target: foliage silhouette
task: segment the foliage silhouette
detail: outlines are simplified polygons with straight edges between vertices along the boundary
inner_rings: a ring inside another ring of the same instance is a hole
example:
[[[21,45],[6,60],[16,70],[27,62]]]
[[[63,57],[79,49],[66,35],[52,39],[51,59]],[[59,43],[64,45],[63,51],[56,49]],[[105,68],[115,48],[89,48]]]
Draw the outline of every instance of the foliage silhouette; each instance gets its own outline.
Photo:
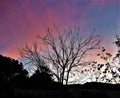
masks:
[[[8,82],[11,81],[9,80],[13,78],[18,74],[24,73],[22,72],[26,70],[23,69],[23,64],[21,63],[18,62],[20,61],[10,58],[11,57],[7,57],[0,55],[0,75],[1,79],[3,79]]]
[[[10,82],[14,88],[27,88],[28,85],[26,84],[30,81],[28,81],[29,77],[28,76],[28,72],[25,70],[22,71],[22,72],[13,77],[10,81]]]
[[[25,68],[24,70],[22,63],[19,63],[18,60],[15,60],[9,57],[5,57],[1,55],[0,56],[0,66],[1,64],[0,73],[0,88],[5,88],[3,89],[12,88],[10,89],[15,88],[46,88],[51,85],[52,85],[53,81],[52,76],[50,73],[49,69],[47,67],[43,66],[41,66],[41,69],[37,69],[34,74],[30,77],[28,77],[28,72]]]
[[[120,83],[120,36],[118,35],[116,35],[116,41],[114,43],[118,50],[117,51],[117,52],[115,56],[112,56],[115,54],[110,53],[103,47],[101,47],[101,53],[98,53],[97,56],[101,58],[104,62],[103,64],[99,64],[96,62],[95,62],[89,66],[89,68],[81,70],[80,73],[81,75],[85,76],[83,80],[87,81],[88,80],[92,82],[93,81],[98,82],[102,82],[116,84]]]
[[[44,71],[45,72],[41,72],[38,70],[36,70],[34,74],[29,78],[30,83],[31,81],[31,86],[34,88],[43,88],[41,89],[45,88],[48,88],[53,82],[53,80],[50,74]]]
[[[17,81],[18,82],[13,81],[15,80],[15,78],[19,76],[21,74],[23,74],[21,78],[22,79],[23,77],[27,77],[28,72],[24,69],[22,63],[19,63],[18,60],[13,59],[9,57],[7,57],[0,55],[0,96],[4,95],[7,96],[13,96],[13,92],[15,87],[17,87],[16,83],[17,83],[19,82],[19,88],[20,86],[20,85],[22,81],[22,80],[19,81],[19,79],[16,79]]]
[[[96,77],[96,82],[101,82],[110,83],[114,84],[112,83],[116,84],[120,83],[120,69],[119,71],[120,67],[119,64],[120,66],[120,36],[118,35],[116,35],[116,41],[113,43],[117,46],[118,50],[115,57],[113,57],[111,53],[107,52],[107,50],[103,47],[102,46],[101,53],[96,55],[98,56],[105,61],[105,64],[98,64],[97,70],[98,74]]]

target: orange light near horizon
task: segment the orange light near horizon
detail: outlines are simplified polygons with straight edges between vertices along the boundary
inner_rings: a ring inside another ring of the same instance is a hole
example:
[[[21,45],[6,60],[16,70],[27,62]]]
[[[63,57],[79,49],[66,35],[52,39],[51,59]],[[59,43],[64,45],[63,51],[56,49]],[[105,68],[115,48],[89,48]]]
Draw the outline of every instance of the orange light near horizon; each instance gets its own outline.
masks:
[[[12,58],[16,60],[19,60],[20,57],[18,52],[16,50],[14,51],[8,51],[4,53],[3,52],[3,56],[6,56]]]

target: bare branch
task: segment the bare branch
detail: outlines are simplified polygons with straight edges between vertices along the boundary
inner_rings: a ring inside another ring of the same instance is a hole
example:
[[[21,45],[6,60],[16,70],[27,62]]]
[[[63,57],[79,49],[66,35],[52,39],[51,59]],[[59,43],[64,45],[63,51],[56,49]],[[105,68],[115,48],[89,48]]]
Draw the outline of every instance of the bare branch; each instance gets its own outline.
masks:
[[[89,52],[90,51],[97,49],[99,49],[98,48],[100,41],[98,37],[92,33],[89,35],[85,35],[80,32],[78,27],[73,28],[69,28],[62,33],[60,31],[55,25],[54,27],[55,31],[54,32],[56,31],[56,36],[53,35],[53,32],[48,29],[45,36],[44,37],[38,36],[39,39],[43,41],[44,45],[46,46],[47,52],[46,58],[48,58],[48,62],[51,62],[50,65],[51,66],[57,70],[54,70],[54,74],[55,72],[58,78],[59,77],[60,80],[62,77],[62,83],[64,79],[65,80],[67,85],[67,83],[69,78],[69,73],[71,72],[72,68],[86,64],[87,64],[86,62],[82,62],[82,61]],[[65,78],[66,76],[67,73],[67,79]]]

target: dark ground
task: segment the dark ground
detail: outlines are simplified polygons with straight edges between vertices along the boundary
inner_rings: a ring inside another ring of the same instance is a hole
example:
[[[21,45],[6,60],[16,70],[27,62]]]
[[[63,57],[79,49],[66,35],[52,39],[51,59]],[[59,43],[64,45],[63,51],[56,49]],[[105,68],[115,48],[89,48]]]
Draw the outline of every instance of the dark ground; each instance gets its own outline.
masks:
[[[69,86],[53,85],[52,87],[40,88],[17,88],[1,89],[0,87],[0,98],[4,96],[5,97],[29,97],[46,98],[120,98],[120,85],[116,84],[118,85],[107,84],[101,83],[86,83],[88,84],[81,85],[75,84],[77,85],[67,85]]]

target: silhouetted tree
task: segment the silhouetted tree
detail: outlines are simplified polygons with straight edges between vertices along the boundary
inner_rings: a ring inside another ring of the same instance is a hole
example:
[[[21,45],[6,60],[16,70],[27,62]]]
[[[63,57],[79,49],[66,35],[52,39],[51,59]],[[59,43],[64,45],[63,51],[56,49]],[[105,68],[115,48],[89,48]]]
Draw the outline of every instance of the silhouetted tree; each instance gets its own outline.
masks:
[[[20,53],[21,57],[26,59],[34,64],[37,68],[41,70],[41,66],[45,66],[49,69],[50,69],[51,74],[53,74],[54,78],[59,82],[63,83],[68,84],[69,75],[70,75],[73,69],[78,67],[81,66],[87,65],[91,62],[85,61],[85,59],[86,55],[91,51],[97,49],[98,49],[100,41],[99,38],[99,36],[95,35],[94,32],[89,34],[85,34],[81,33],[78,27],[72,28],[68,28],[68,30],[63,30],[65,31],[60,33],[60,32],[56,26],[54,26],[55,31],[57,32],[56,35],[56,36],[52,34],[55,33],[48,28],[46,32],[45,36],[36,36],[42,41],[45,46],[44,52],[44,55],[41,55],[39,52],[37,44],[35,42],[32,46],[24,45],[26,46],[21,49],[20,48]]]
[[[18,60],[15,60],[9,57],[5,57],[1,55],[0,56],[0,76],[7,80],[8,80],[13,77],[17,74],[22,72],[23,71],[23,67],[22,63],[19,63]]]
[[[23,78],[26,77],[27,77],[28,73],[23,67],[23,64],[21,63],[18,62],[20,61],[10,58],[11,57],[7,57],[0,55],[0,87],[3,87],[4,90],[6,85],[7,85],[7,89],[13,87],[17,86],[16,85],[16,83],[18,83],[19,81],[19,83],[23,82]],[[20,76],[21,74],[21,79],[19,78],[18,80],[18,76]]]
[[[81,33],[78,27],[73,28],[69,28],[62,33],[56,26],[54,26],[55,32],[51,30],[48,28],[44,37],[42,36],[36,36],[40,39],[41,39],[46,48],[45,51],[46,55],[44,55],[45,58],[47,62],[48,65],[52,67],[52,72],[56,78],[59,83],[60,81],[63,85],[64,81],[67,86],[69,80],[69,76],[74,68],[78,68],[76,67],[81,66],[87,65],[91,62],[85,61],[85,59],[86,55],[91,51],[97,49],[99,49],[98,48],[100,41],[97,35],[94,35],[94,30],[90,35],[88,34],[84,35],[86,34]],[[56,36],[54,35],[55,33],[56,31]]]

